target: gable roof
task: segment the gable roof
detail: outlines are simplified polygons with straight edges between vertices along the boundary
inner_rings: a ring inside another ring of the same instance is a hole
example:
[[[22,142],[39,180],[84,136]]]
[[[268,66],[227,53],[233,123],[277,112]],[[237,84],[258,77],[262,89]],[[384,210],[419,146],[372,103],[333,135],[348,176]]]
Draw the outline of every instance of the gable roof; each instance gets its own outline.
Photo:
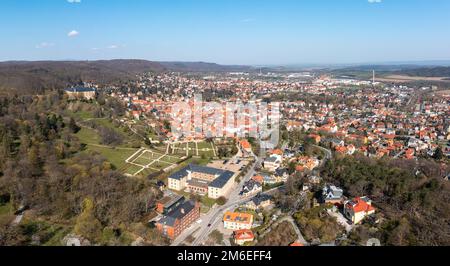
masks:
[[[195,202],[191,201],[185,201],[185,202],[175,209],[170,212],[157,223],[159,223],[164,225],[173,226],[174,226],[176,221],[180,220],[191,212],[196,206]]]

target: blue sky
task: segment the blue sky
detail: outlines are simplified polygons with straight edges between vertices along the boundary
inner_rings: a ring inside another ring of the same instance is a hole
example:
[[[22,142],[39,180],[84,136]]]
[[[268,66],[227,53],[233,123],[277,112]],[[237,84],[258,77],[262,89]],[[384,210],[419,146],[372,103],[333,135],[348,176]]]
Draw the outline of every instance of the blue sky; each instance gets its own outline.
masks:
[[[354,63],[433,60],[450,60],[450,1],[446,0],[209,0],[0,0],[0,61],[13,60],[88,60],[122,58],[134,58],[161,61],[205,61],[226,64],[265,64]]]

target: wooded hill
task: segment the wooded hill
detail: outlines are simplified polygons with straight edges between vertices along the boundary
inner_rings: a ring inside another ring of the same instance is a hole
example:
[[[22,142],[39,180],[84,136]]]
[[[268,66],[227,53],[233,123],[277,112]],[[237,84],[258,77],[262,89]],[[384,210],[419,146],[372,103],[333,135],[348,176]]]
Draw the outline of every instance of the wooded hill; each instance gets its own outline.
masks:
[[[160,72],[169,71],[192,72],[211,72],[234,71],[246,71],[252,68],[245,66],[225,66],[211,63],[197,62],[155,62],[143,60],[108,60],[106,61],[36,61],[32,62],[26,61],[20,61],[0,62],[0,93],[6,94],[8,91],[21,92],[39,93],[46,89],[61,89],[82,82],[93,82],[99,84],[113,84],[135,79],[137,74],[147,72]]]

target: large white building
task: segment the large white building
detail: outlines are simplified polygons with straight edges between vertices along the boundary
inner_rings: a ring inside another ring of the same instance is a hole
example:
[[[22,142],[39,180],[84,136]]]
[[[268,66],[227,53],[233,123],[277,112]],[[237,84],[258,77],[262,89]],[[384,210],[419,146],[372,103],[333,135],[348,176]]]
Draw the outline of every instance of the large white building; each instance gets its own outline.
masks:
[[[226,212],[224,215],[223,220],[224,224],[224,228],[230,230],[236,230],[251,229],[253,225],[253,215],[246,213],[230,212]]]
[[[227,196],[233,186],[234,182],[235,173],[230,171],[208,167],[195,165],[192,164],[169,176],[168,181],[168,188],[173,190],[180,191],[185,190],[191,193],[203,195],[206,195],[210,198],[215,199]]]

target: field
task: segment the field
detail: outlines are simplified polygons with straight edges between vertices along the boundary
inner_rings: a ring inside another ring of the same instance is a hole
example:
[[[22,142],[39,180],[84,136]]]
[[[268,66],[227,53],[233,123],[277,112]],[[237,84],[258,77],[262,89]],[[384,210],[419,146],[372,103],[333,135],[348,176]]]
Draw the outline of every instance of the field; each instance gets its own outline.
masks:
[[[162,171],[166,169],[171,169],[176,167],[178,162],[181,160],[181,157],[170,155],[160,153],[153,150],[145,149],[140,149],[132,154],[127,158],[125,160],[126,165],[123,168],[123,172],[128,175],[133,176],[141,176],[145,177],[151,174],[156,173]]]
[[[175,143],[171,145],[170,153],[173,154],[185,156],[191,156],[211,158],[216,157],[216,148],[214,144],[209,142],[201,141],[199,142],[181,142]]]
[[[165,170],[169,172],[176,168],[178,163],[184,158],[189,156],[204,159],[206,165],[212,157],[216,157],[216,148],[213,143],[203,141],[191,142],[181,142],[170,145],[170,150],[165,146],[158,146],[151,149],[141,148],[136,148],[135,144],[141,142],[141,147],[146,146],[135,135],[122,127],[117,127],[110,119],[101,119],[93,118],[90,113],[83,111],[70,114],[80,120],[81,129],[76,135],[82,143],[86,145],[84,152],[93,152],[98,153],[110,162],[114,168],[126,175],[136,177],[144,177]],[[122,144],[114,146],[102,145],[101,139],[95,126],[100,126],[110,128],[122,135],[124,140]]]
[[[382,77],[378,77],[377,76],[376,81],[389,82],[401,82],[420,81],[447,81],[448,83],[447,77],[423,77],[415,76],[397,75],[387,75],[389,76]]]

